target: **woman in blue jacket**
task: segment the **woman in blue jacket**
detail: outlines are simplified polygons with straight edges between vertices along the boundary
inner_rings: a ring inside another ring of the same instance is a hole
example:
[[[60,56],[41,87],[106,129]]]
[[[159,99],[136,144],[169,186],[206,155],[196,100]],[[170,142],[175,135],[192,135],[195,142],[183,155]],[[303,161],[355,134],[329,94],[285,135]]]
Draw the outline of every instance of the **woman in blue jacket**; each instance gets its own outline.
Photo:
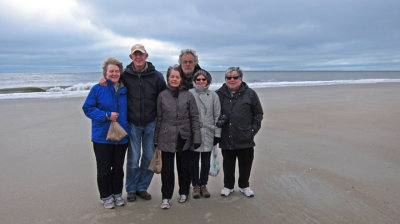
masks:
[[[130,129],[127,120],[127,90],[120,81],[120,76],[123,71],[123,67],[121,62],[111,57],[103,62],[103,74],[107,81],[107,86],[102,86],[98,84],[93,86],[83,106],[83,110],[86,116],[92,120],[92,141],[97,164],[97,181],[101,199],[105,208],[112,208],[125,205],[125,201],[122,197],[123,181],[124,174],[123,167],[125,155],[128,144],[128,136],[124,137],[121,141],[112,141],[106,140],[108,130],[112,121],[117,121],[125,130],[128,134]]]

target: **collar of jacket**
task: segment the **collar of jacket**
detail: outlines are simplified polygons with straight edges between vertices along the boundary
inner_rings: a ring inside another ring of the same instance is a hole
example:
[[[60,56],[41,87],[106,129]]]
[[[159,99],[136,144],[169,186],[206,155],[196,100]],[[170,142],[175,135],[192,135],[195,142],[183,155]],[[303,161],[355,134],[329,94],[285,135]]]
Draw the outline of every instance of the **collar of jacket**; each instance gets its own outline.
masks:
[[[107,83],[107,86],[113,87],[114,89],[114,86],[111,80],[110,79],[106,79]],[[119,82],[119,89],[121,89],[125,87],[122,81],[121,80],[117,81]]]
[[[130,64],[126,66],[124,73],[126,73],[139,76],[139,73],[141,76],[145,76],[150,74],[155,71],[155,67],[153,66],[151,62],[146,62],[146,65],[144,70],[140,72],[139,72],[134,69],[133,62],[130,63]]]
[[[216,91],[219,92],[230,98],[232,93],[231,92],[227,85],[226,86],[225,82],[221,88]],[[234,96],[241,95],[245,90],[249,88],[247,84],[244,82],[242,82],[242,83],[238,89],[234,94]]]
[[[196,92],[201,93],[202,93],[206,92],[209,88],[210,84],[206,84],[208,85],[204,87],[196,84],[197,83],[193,82],[193,88],[194,88]]]

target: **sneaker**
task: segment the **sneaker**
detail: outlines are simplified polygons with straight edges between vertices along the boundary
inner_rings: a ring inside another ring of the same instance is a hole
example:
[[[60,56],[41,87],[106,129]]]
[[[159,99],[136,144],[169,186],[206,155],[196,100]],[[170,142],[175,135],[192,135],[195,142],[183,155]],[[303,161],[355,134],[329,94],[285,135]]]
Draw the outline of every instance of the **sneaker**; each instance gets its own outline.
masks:
[[[103,200],[103,204],[104,208],[109,209],[113,209],[115,208],[114,201],[113,197],[110,198],[106,200]]]
[[[210,193],[209,193],[206,185],[202,185],[204,186],[201,186],[200,191],[201,195],[206,198],[209,198],[210,197]]]
[[[142,198],[143,199],[147,200],[151,200],[152,196],[151,198],[151,194],[150,194],[146,191],[140,191],[136,192],[136,195]]]
[[[115,200],[115,205],[118,206],[124,206],[125,204],[125,200],[120,196],[118,197],[116,197]]]
[[[226,197],[228,196],[233,192],[235,191],[233,189],[223,188],[221,191],[221,196],[225,196]]]
[[[132,202],[136,201],[136,194],[133,192],[128,192],[127,196],[127,200],[128,202]]]
[[[162,209],[169,209],[171,207],[170,202],[170,200],[168,199],[163,199],[160,207]]]
[[[185,195],[180,195],[180,197],[178,201],[180,203],[185,203],[187,200],[187,196]]]
[[[245,195],[245,196],[250,197],[254,197],[254,192],[249,188],[251,187],[246,187],[248,188],[239,188],[239,191]]]
[[[193,188],[192,197],[196,199],[199,199],[200,197],[200,187],[198,186],[194,186]]]

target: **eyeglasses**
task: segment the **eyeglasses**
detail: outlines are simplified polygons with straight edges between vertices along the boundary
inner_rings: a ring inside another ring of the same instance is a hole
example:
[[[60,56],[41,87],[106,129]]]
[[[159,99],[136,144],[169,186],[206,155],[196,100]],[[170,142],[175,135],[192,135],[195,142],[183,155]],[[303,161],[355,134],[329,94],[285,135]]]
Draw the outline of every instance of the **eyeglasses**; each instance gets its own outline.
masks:
[[[231,80],[232,79],[236,80],[239,79],[239,76],[235,76],[231,77],[227,76],[226,77],[225,76],[226,80]]]
[[[195,62],[193,61],[187,60],[189,61],[183,61],[183,64],[188,64],[186,63],[190,64],[193,64]]]
[[[196,81],[207,81],[207,79],[203,78],[197,78]]]

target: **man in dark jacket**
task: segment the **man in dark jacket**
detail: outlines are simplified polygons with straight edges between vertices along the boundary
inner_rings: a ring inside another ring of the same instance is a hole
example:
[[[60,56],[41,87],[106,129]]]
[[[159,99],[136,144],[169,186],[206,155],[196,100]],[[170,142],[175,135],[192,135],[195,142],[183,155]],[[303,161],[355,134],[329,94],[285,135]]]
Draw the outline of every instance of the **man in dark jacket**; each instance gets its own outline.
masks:
[[[255,147],[254,137],[261,127],[261,122],[263,118],[263,110],[259,99],[255,91],[248,87],[246,83],[242,81],[243,73],[239,67],[229,67],[225,74],[225,84],[217,91],[221,104],[221,114],[226,118],[220,119],[216,125],[222,127],[221,138],[219,146],[222,150],[224,178],[224,187],[221,192],[221,196],[228,196],[234,191],[235,177],[235,169],[236,159],[238,160],[239,174],[238,187],[239,185],[239,191],[248,197],[253,197],[254,193],[249,186],[249,180],[254,154],[254,145]]]
[[[181,74],[183,74],[181,86],[185,89],[189,89],[193,88],[193,74],[199,70],[201,69],[201,68],[198,63],[198,57],[195,50],[190,49],[186,49],[182,50],[179,56],[179,66]]]
[[[148,170],[148,167],[152,158],[154,150],[154,146],[153,142],[157,111],[157,100],[158,94],[166,88],[166,84],[162,74],[155,69],[151,62],[147,62],[148,54],[143,45],[137,44],[131,47],[130,57],[133,61],[126,68],[121,78],[128,91],[128,120],[131,126],[130,139],[127,157],[126,176],[126,183],[125,187],[128,194],[127,200],[131,202],[136,200],[136,195],[146,200],[150,200],[151,196],[147,191],[154,173]]]

